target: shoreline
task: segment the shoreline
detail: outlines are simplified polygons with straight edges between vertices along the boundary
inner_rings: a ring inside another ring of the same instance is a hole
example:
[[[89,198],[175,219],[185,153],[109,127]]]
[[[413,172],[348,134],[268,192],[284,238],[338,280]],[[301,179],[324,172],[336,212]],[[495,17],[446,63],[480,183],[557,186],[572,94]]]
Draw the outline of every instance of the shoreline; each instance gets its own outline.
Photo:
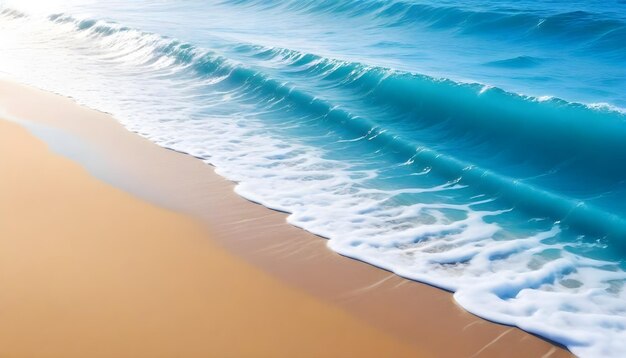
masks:
[[[284,214],[247,201],[234,193],[232,183],[214,173],[213,168],[193,157],[160,147],[128,131],[106,114],[81,107],[68,98],[0,80],[0,106],[8,115],[27,121],[21,123],[38,137],[47,142],[51,149],[79,163],[97,178],[148,202],[199,219],[210,232],[210,239],[222,248],[284,284],[364,321],[369,325],[419,350],[426,356],[478,356],[485,357],[506,355],[557,357],[571,355],[566,350],[518,329],[489,322],[468,313],[455,304],[450,293],[437,288],[405,279],[365,263],[340,256],[327,248],[325,239],[287,224]],[[28,106],[34,100],[39,106]],[[67,140],[59,141],[60,134]]]

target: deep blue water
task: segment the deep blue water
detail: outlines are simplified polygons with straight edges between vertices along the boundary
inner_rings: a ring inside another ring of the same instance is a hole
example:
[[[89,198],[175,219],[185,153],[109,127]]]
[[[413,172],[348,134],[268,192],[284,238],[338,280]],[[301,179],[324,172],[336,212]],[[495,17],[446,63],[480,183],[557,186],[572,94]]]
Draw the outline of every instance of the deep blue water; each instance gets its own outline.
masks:
[[[621,356],[626,354],[626,272],[626,22],[626,1],[467,1],[331,0],[124,1],[75,1],[58,2],[0,1],[0,71],[9,77],[69,96],[86,105],[113,113],[124,125],[159,144],[198,156],[215,165],[219,173],[238,182],[237,193],[269,207],[291,212],[288,222],[329,238],[330,249],[391,270],[400,275],[455,291],[455,299],[466,309],[485,318],[518,326],[566,345],[581,356]]]

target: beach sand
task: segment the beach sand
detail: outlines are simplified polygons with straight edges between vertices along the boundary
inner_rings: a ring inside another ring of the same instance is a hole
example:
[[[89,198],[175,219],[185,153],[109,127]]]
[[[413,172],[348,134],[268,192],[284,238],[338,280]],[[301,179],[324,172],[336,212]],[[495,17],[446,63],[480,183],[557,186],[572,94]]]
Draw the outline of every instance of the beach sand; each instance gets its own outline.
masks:
[[[334,307],[328,305],[282,283],[225,252],[214,244],[205,230],[193,220],[139,200],[95,179],[76,163],[50,153],[44,145],[15,124],[0,120],[0,215],[3,219],[0,229],[0,357],[105,357],[276,356],[408,356],[420,354],[416,349]]]
[[[63,97],[4,81],[0,83],[0,115],[20,123],[0,122],[0,357],[70,356],[143,357],[166,356],[326,356],[557,357],[570,356],[568,351],[518,329],[491,323],[469,314],[456,305],[450,293],[401,278],[367,264],[340,256],[327,249],[325,240],[285,223],[286,215],[246,201],[233,192],[233,184],[213,173],[213,168],[190,156],[164,149],[128,131],[108,115],[84,108]]]

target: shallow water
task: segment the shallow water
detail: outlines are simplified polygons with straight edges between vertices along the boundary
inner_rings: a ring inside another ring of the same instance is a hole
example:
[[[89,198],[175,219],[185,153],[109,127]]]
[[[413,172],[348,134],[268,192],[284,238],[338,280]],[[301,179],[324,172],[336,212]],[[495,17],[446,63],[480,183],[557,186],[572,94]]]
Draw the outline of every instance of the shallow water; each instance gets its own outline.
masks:
[[[593,2],[572,1],[468,1],[460,5],[450,1],[287,1],[269,0],[96,2],[84,1],[56,2],[0,1],[0,71],[12,78],[72,97],[83,104],[111,113],[130,129],[166,147],[187,152],[215,165],[219,173],[238,182],[237,193],[266,206],[289,212],[289,222],[328,238],[331,249],[393,271],[400,275],[455,291],[455,299],[469,311],[495,321],[514,325],[564,344],[580,356],[622,356],[626,349],[625,257],[626,253],[626,114],[626,4],[622,1]]]

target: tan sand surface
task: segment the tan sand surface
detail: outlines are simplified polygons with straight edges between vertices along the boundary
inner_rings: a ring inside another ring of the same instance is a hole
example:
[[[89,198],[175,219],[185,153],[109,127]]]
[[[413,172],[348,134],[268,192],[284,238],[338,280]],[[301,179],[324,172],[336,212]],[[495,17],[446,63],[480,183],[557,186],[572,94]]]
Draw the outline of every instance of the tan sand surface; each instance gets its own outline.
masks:
[[[16,124],[0,120],[0,357],[234,357],[249,356],[282,357],[332,356],[419,356],[415,349],[336,308],[325,304],[304,293],[283,284],[213,244],[202,226],[191,219],[141,201],[92,177],[76,163],[50,153],[45,146]]]

